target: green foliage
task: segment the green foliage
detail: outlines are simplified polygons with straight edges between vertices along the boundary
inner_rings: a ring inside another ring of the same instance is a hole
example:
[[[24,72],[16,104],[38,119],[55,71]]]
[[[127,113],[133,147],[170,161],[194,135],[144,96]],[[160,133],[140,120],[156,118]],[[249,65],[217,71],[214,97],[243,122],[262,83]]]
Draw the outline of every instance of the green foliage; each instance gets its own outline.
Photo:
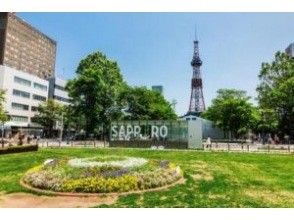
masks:
[[[99,124],[109,125],[110,121],[120,117],[121,113],[119,105],[117,102],[117,98],[121,90],[125,85],[119,68],[116,62],[109,60],[106,56],[99,52],[88,55],[85,59],[81,60],[76,71],[77,75],[75,79],[68,81],[67,88],[72,99],[73,106],[75,114],[79,115],[85,119],[85,129],[88,134],[93,133]]]
[[[71,80],[67,85],[69,95],[72,99],[72,106],[69,107],[71,113],[69,116],[68,125],[78,125],[79,119],[81,119],[80,127],[85,128],[87,134],[94,133],[106,133],[112,120],[128,119],[141,120],[147,119],[152,120],[163,119],[176,119],[177,117],[169,102],[167,102],[163,96],[157,92],[149,90],[144,87],[130,87],[124,82],[117,63],[108,59],[104,54],[97,52],[89,55],[81,61],[76,71],[77,75],[75,79]]]
[[[80,115],[76,108],[75,107],[71,105],[66,105],[68,106],[63,106],[64,114],[64,119],[63,117],[64,123],[64,130],[73,130],[78,133],[84,128],[86,123],[84,115]]]
[[[278,123],[277,115],[275,113],[272,109],[254,108],[253,111],[252,126],[252,130],[257,133],[270,133],[275,132],[277,131]]]
[[[259,104],[262,109],[270,110],[274,114],[278,121],[278,126],[279,130],[286,134],[290,135],[294,138],[294,59],[290,57],[285,53],[277,52],[275,56],[275,60],[270,63],[262,63],[261,71],[259,75],[260,83],[257,88]]]
[[[218,94],[216,98],[212,100],[212,105],[203,113],[203,117],[213,121],[216,125],[223,129],[226,133],[227,132],[231,131],[234,137],[238,137],[246,133],[251,126],[254,119],[254,108],[249,101],[250,97],[247,96],[245,91],[243,91],[232,89],[221,89],[217,91]]]
[[[43,126],[45,133],[48,137],[51,137],[53,133],[54,126],[55,126],[57,121],[61,121],[62,119],[62,115],[64,111],[63,106],[58,103],[52,99],[48,99],[47,101],[39,105],[37,111],[38,109],[38,111],[37,115],[33,118],[33,121]]]
[[[177,117],[170,103],[158,92],[150,90],[145,87],[126,87],[124,91],[120,94],[120,98],[121,102],[125,104],[125,119],[132,120],[163,120],[176,119]]]
[[[3,123],[7,122],[9,119],[8,115],[6,113],[4,108],[5,98],[5,92],[4,90],[0,90],[0,122]]]

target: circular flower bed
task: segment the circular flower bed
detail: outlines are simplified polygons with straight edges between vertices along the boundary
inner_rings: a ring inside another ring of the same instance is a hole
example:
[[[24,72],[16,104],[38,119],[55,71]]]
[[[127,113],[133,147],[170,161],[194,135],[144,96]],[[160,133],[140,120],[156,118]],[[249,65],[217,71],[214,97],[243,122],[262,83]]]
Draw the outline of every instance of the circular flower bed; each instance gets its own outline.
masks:
[[[34,188],[58,192],[92,193],[128,192],[131,191],[155,189],[154,188],[166,186],[176,182],[182,178],[182,173],[179,167],[165,160],[147,160],[143,158],[127,157],[116,157],[110,156],[108,157],[76,158],[59,160],[55,159],[48,159],[41,165],[30,169],[25,175],[23,179],[24,183]]]

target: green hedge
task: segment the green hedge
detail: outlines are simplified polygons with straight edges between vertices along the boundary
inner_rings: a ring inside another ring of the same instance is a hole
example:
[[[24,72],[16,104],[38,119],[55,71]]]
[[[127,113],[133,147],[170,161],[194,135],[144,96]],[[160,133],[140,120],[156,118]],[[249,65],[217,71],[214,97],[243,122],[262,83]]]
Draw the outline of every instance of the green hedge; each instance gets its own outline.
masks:
[[[38,145],[29,145],[25,146],[15,146],[1,149],[0,147],[0,155],[3,154],[17,153],[24,152],[37,151],[38,149]]]

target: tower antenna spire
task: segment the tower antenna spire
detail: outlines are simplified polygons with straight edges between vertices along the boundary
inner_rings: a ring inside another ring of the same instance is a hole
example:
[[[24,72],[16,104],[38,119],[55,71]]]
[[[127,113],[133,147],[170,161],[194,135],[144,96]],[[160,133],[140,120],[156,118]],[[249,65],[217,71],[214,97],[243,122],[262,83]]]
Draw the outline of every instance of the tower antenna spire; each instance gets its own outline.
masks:
[[[195,23],[195,34],[194,32],[195,36],[193,37],[195,37],[195,41],[198,41],[197,29],[197,25]]]

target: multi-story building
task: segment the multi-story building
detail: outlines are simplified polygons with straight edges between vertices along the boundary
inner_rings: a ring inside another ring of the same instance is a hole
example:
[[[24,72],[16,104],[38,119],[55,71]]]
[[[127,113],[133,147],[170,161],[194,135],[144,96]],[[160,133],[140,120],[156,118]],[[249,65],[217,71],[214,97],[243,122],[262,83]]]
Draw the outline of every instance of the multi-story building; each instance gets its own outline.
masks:
[[[41,103],[46,101],[50,97],[63,104],[68,104],[69,99],[67,93],[64,88],[66,81],[54,77],[55,73],[56,42],[12,13],[3,13],[0,13],[0,89],[5,90],[5,100],[5,110],[10,117],[10,121],[5,124],[6,131],[11,129],[12,133],[16,133],[20,130],[26,133],[38,132],[42,127],[34,122],[34,117],[37,113],[37,108]]]
[[[152,90],[155,91],[156,91],[163,95],[163,86],[161,85],[154,85],[153,87],[152,85]]]
[[[5,109],[10,117],[10,121],[6,123],[6,127],[12,128],[12,131],[16,131],[20,129],[27,130],[33,130],[41,127],[33,122],[33,118],[37,112],[37,108],[41,103],[46,101],[48,97],[49,81],[28,73],[11,68],[6,66],[0,65],[0,88],[5,90]]]
[[[67,81],[64,80],[56,77],[53,77],[49,78],[49,92],[48,97],[53,99],[61,104],[66,105],[68,105],[70,101],[68,94],[68,93],[65,89],[65,88]]]
[[[294,57],[294,43],[291,43],[285,50],[285,51],[289,56]]]
[[[54,76],[55,69],[56,47],[56,42],[17,16],[13,13],[1,12],[0,15],[0,65],[7,66],[39,77],[45,79]]]

